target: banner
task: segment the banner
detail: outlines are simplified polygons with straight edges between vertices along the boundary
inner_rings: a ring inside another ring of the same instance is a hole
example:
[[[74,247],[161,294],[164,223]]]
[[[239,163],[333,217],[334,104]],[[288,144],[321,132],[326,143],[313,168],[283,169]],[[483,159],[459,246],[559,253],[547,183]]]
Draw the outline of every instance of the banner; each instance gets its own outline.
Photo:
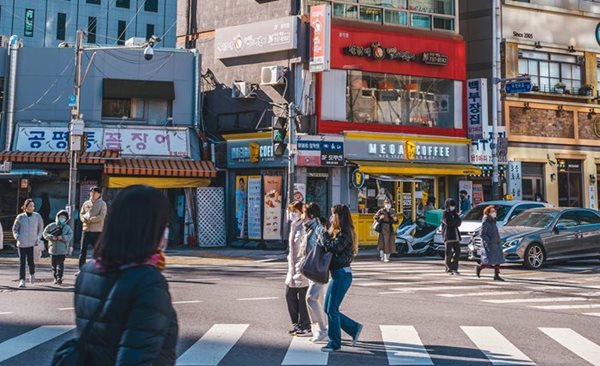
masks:
[[[473,193],[473,204],[474,206],[484,202],[484,198],[483,185],[479,183],[475,183],[472,187]]]
[[[471,139],[483,139],[483,130],[488,124],[488,111],[487,88],[487,79],[469,79],[467,83],[467,89],[468,137]]]
[[[514,200],[522,200],[522,182],[521,161],[508,161],[508,172],[506,176],[507,178],[508,190],[508,194],[512,195]]]
[[[247,201],[247,188],[248,176],[236,176],[236,196],[235,205],[236,229],[237,227],[236,234],[237,238],[244,238],[245,231],[247,210],[246,211]]]
[[[282,240],[282,193],[282,176],[264,176],[263,196],[264,211],[263,240]]]
[[[261,214],[262,210],[261,206],[262,202],[261,187],[261,176],[249,176],[247,184],[247,197],[248,201],[247,206],[247,212],[248,238],[257,240],[261,239],[262,218]]]
[[[311,39],[310,48],[310,54],[309,71],[313,73],[327,71],[330,69],[331,28],[331,6],[328,4],[314,5],[310,9],[310,35]]]
[[[296,201],[305,202],[306,192],[306,184],[302,183],[294,183],[294,191],[293,200]]]

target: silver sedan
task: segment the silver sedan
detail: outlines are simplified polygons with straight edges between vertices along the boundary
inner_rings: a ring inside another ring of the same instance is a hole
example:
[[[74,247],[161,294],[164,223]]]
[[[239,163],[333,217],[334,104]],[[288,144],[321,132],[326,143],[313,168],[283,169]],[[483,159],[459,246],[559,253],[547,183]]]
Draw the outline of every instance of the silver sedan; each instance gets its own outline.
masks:
[[[600,213],[594,210],[581,208],[540,208],[528,210],[513,219],[499,230],[505,258],[508,263],[523,263],[528,269],[540,269],[547,261],[562,261],[578,259],[600,258]],[[481,238],[477,236],[469,247],[469,259],[478,259],[482,246]]]

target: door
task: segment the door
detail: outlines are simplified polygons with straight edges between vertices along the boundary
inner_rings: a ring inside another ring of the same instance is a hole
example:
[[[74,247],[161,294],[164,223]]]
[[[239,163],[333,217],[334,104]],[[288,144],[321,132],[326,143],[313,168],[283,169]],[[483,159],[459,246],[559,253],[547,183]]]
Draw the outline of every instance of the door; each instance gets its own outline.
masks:
[[[578,248],[577,239],[579,234],[578,221],[578,216],[576,211],[568,211],[561,214],[554,227],[554,228],[559,225],[565,225],[567,228],[558,232],[554,230],[548,233],[544,236],[544,240],[546,255],[549,259],[566,256],[572,253],[573,248]],[[584,247],[580,245],[579,248]]]
[[[535,176],[523,176],[522,183],[523,200],[534,201],[536,192],[539,193],[544,197],[542,182],[542,178]]]
[[[578,212],[579,227],[580,231],[579,235],[581,237],[579,241],[584,247],[582,254],[589,255],[596,255],[600,254],[600,216],[593,212],[583,210]]]

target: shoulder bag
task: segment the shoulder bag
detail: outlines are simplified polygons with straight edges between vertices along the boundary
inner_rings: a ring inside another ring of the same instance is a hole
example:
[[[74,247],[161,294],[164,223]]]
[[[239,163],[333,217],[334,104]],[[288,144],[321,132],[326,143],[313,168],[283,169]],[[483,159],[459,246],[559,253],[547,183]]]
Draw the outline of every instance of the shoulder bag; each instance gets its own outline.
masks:
[[[93,315],[84,328],[79,338],[73,338],[62,344],[55,352],[52,361],[51,366],[78,366],[86,364],[86,356],[85,344],[87,343],[87,339],[94,323],[97,321],[108,298],[117,281],[115,279],[106,294],[100,302]]]
[[[372,225],[372,230],[378,233],[381,233],[382,229],[381,224],[382,223],[375,219]]]
[[[319,242],[309,251],[301,268],[301,271],[305,277],[315,282],[323,284],[327,283],[329,280],[329,268],[333,257],[333,253],[327,252],[321,242],[321,237],[319,237]]]

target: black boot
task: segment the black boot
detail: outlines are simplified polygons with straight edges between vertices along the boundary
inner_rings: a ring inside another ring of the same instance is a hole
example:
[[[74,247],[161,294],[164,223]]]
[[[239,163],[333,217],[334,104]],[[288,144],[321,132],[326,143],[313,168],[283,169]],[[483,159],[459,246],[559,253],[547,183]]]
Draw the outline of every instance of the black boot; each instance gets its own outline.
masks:
[[[501,277],[500,276],[497,272],[494,277],[495,282],[496,281],[500,281],[504,282],[505,280]]]
[[[478,278],[480,278],[481,270],[482,270],[481,266],[477,265],[479,266],[476,266],[476,274]]]

